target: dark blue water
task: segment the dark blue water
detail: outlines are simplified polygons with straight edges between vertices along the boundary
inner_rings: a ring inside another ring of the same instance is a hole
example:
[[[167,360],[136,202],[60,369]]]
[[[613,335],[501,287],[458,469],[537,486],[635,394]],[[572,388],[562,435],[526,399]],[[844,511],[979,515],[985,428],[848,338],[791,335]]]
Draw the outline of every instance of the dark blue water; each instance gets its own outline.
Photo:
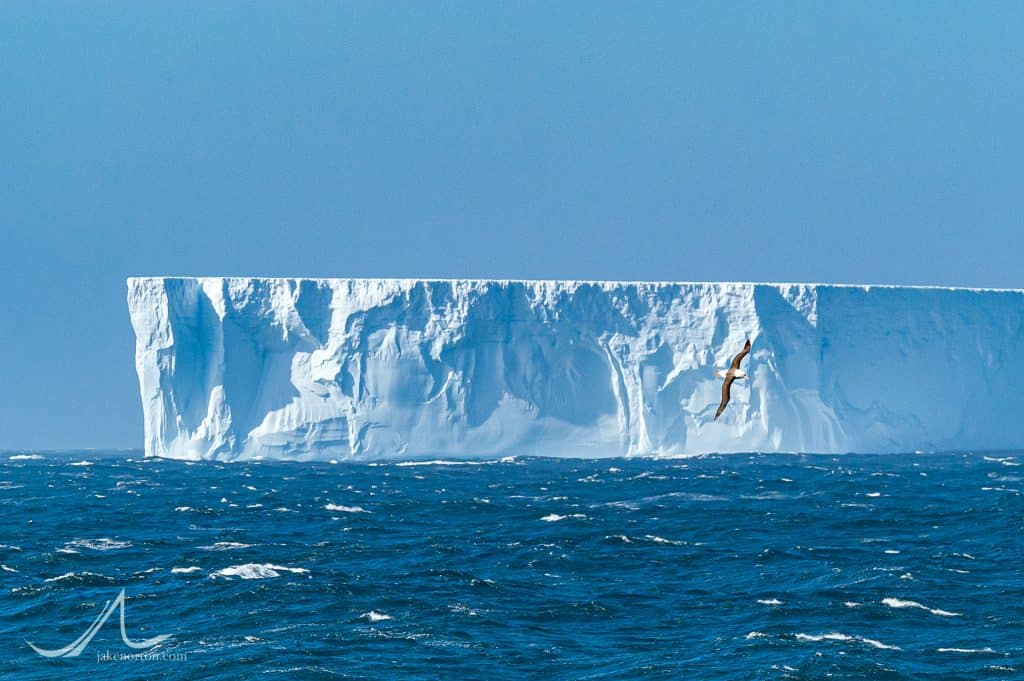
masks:
[[[951,454],[904,456],[729,456],[667,461],[530,459],[472,465],[191,464],[81,455],[0,461],[0,636],[3,678],[204,679],[464,678],[659,679],[933,679],[1024,678],[1024,470],[1012,455]],[[117,608],[77,657],[45,658],[29,648],[60,649],[84,634],[124,588],[126,636],[133,641],[164,635],[172,637],[140,653],[122,643]]]

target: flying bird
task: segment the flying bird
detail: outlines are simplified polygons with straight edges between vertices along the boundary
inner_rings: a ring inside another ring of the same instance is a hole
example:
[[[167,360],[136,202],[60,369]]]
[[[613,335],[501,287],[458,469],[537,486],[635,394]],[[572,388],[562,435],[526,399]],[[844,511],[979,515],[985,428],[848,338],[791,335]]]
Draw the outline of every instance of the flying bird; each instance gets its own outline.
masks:
[[[751,347],[751,341],[747,339],[743,349],[734,357],[728,370],[726,371],[717,370],[715,375],[725,379],[722,386],[722,397],[721,402],[715,414],[715,421],[722,414],[730,400],[730,390],[733,382],[736,378],[749,380],[749,376],[740,369],[741,362],[750,351]]]

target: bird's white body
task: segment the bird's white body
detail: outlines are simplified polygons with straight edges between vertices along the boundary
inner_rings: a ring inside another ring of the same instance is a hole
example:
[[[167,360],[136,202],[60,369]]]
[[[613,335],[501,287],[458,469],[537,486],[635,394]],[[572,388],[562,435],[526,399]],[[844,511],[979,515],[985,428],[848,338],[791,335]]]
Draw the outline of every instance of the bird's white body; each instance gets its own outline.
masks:
[[[749,376],[744,371],[736,369],[737,370],[731,369],[727,370],[716,370],[716,376],[724,379],[726,378],[745,379],[749,380]]]

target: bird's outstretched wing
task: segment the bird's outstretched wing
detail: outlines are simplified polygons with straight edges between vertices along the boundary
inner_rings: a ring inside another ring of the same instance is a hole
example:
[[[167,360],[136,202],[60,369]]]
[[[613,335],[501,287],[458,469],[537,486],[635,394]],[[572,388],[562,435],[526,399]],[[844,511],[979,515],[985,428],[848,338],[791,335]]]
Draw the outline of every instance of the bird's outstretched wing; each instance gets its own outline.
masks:
[[[734,357],[730,366],[731,369],[739,369],[742,361],[745,357],[750,351],[751,347],[751,342],[748,338],[741,352]]]
[[[730,400],[730,391],[731,385],[735,379],[734,377],[730,376],[724,380],[722,387],[722,399],[715,415],[715,421],[722,414]]]

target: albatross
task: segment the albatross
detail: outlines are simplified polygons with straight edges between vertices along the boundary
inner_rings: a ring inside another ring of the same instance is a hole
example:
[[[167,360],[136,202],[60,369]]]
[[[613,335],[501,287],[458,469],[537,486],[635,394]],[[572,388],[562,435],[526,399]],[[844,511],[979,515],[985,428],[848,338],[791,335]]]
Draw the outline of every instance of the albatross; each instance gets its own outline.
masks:
[[[724,379],[722,387],[722,397],[721,402],[715,414],[715,421],[722,414],[730,400],[730,390],[733,382],[736,378],[749,380],[749,376],[740,369],[741,362],[750,351],[751,347],[751,342],[748,338],[743,348],[733,359],[730,366],[727,371],[716,370],[715,375]]]

